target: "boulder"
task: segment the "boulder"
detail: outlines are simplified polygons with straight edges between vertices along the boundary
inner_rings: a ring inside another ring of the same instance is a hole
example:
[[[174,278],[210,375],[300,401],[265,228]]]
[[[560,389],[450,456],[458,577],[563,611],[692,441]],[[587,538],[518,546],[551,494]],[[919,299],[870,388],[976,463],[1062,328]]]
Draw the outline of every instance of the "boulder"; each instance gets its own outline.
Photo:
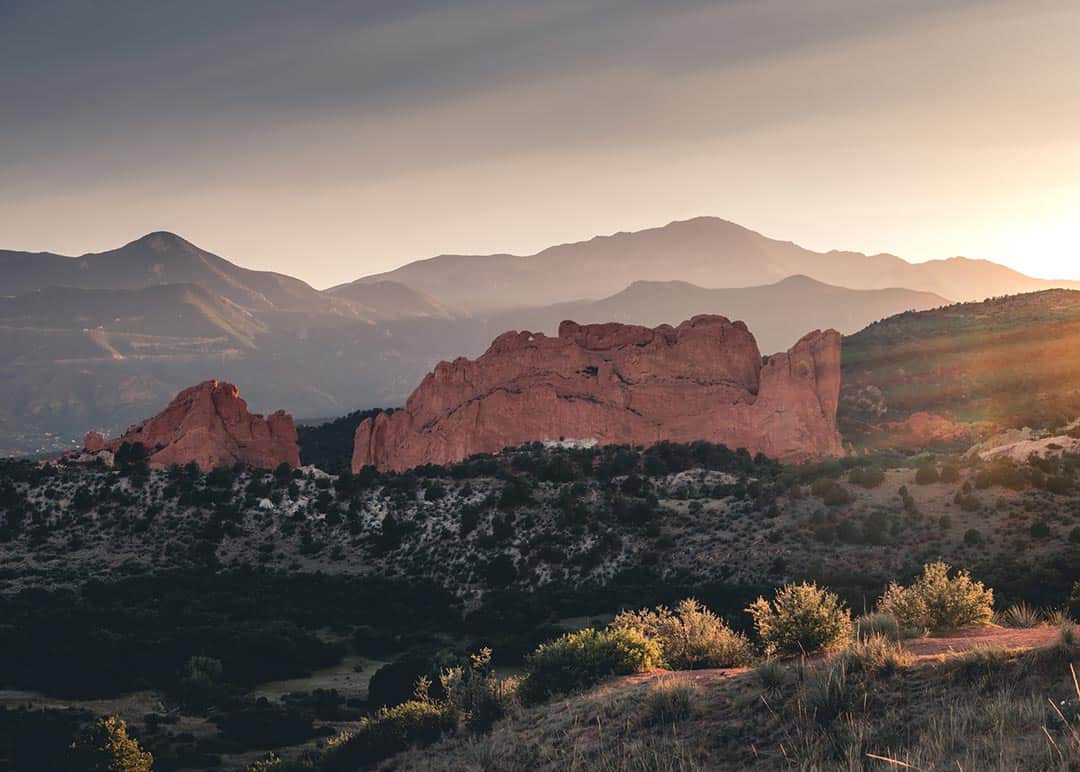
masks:
[[[248,467],[272,469],[284,462],[293,468],[300,465],[297,433],[292,417],[283,411],[278,411],[267,417],[249,412],[235,385],[214,380],[209,380],[181,391],[161,413],[128,429],[121,437],[101,442],[101,447],[115,452],[124,442],[144,444],[149,453],[151,466],[158,467],[195,463],[204,471],[239,463]],[[83,443],[88,451],[101,437],[92,431]]]
[[[354,471],[370,464],[383,470],[403,470],[427,463],[442,464],[528,442],[577,440],[605,444],[650,445],[662,440],[681,442],[705,440],[762,453],[787,461],[801,461],[839,454],[842,448],[835,418],[839,394],[841,336],[835,330],[811,332],[786,353],[771,356],[764,364],[755,339],[744,323],[706,314],[681,323],[653,328],[615,323],[586,325],[563,321],[556,338],[529,332],[506,332],[495,339],[486,353],[473,361],[463,358],[438,364],[411,395],[404,410],[367,419],[357,428],[352,463]]]

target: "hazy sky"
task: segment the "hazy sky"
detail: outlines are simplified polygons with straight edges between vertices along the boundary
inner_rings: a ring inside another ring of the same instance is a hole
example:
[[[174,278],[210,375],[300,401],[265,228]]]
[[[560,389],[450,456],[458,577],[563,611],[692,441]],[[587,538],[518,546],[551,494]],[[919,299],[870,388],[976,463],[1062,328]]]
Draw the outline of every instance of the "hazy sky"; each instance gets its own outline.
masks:
[[[289,272],[321,287],[443,252],[531,252],[558,243],[707,213],[813,248],[892,252],[913,260],[962,254],[994,259],[1038,276],[1080,277],[1080,2],[969,2],[853,0],[727,2],[592,0],[512,2],[268,2],[249,0],[164,2],[0,0],[0,247],[78,253],[112,248],[151,230],[168,229],[243,265]]]

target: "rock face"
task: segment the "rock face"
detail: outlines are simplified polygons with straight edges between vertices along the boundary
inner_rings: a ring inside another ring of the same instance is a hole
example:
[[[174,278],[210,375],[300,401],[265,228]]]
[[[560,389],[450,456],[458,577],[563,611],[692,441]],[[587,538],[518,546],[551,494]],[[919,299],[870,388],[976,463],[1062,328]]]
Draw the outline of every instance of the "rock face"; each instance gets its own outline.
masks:
[[[89,431],[84,436],[83,446],[85,451],[90,452],[96,452],[106,449],[104,437],[99,432],[93,431]]]
[[[402,470],[426,463],[441,464],[535,440],[583,439],[605,444],[649,445],[662,440],[681,442],[707,440],[793,462],[837,454],[842,450],[836,420],[840,381],[841,335],[832,330],[807,334],[788,352],[770,357],[764,365],[757,344],[745,325],[719,316],[698,316],[675,327],[664,324],[654,329],[613,323],[582,326],[570,321],[561,323],[557,338],[526,332],[507,332],[495,339],[486,353],[474,361],[462,358],[438,364],[411,395],[404,410],[364,421],[357,429],[352,464],[354,471],[370,464],[381,469]]]
[[[297,434],[292,417],[283,411],[277,411],[266,418],[249,412],[235,385],[211,379],[181,391],[160,414],[128,429],[121,437],[103,442],[97,432],[88,433],[84,443],[86,451],[105,449],[115,451],[124,442],[141,442],[150,453],[150,465],[158,467],[195,462],[204,471],[237,463],[256,468],[272,469],[284,463],[297,468],[300,464]]]

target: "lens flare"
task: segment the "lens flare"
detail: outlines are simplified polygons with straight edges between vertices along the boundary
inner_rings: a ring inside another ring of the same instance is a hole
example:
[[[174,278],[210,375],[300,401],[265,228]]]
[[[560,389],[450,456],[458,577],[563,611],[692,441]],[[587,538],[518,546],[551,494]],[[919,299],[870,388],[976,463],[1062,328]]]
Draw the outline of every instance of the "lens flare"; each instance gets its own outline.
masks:
[[[1080,278],[1080,222],[1055,222],[1039,224],[1017,234],[1010,245],[1011,263],[1030,275],[1047,278],[1075,279]]]

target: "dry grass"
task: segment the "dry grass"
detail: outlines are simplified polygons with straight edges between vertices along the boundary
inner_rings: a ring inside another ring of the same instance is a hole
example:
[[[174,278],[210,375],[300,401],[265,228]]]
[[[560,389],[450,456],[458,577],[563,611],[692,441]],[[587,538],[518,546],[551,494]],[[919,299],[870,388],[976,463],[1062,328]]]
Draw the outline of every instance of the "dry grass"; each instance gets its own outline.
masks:
[[[1080,686],[1074,681],[1080,650],[1058,639],[1050,647],[1025,651],[984,647],[965,652],[915,658],[884,636],[871,636],[828,661],[762,664],[752,671],[701,671],[676,675],[655,672],[609,682],[589,692],[545,706],[525,710],[496,725],[490,735],[453,737],[427,751],[415,751],[393,761],[393,769],[523,771],[528,769],[597,771],[730,769],[867,770],[1071,770],[1080,765]]]

